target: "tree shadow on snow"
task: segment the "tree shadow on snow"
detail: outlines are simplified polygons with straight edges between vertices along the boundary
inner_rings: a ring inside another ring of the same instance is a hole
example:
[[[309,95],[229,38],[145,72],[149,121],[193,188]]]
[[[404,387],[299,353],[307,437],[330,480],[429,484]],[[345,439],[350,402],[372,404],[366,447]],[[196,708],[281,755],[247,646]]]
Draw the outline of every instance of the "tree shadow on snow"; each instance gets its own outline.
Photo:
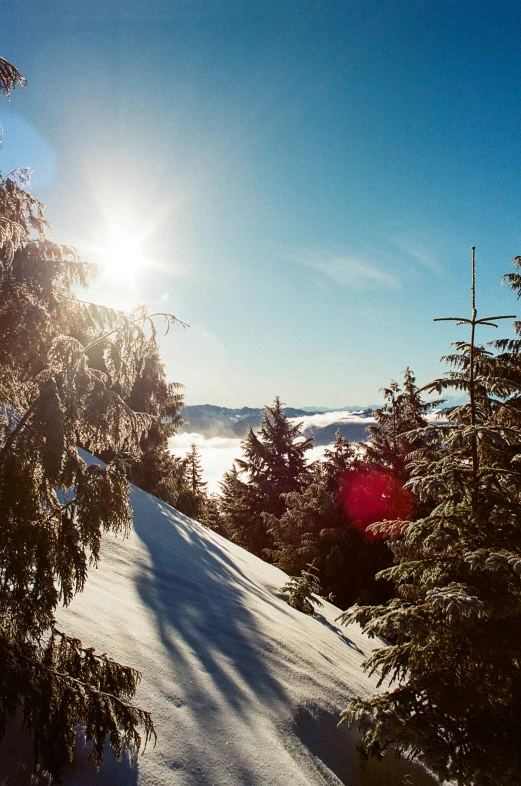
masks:
[[[245,712],[253,694],[268,705],[285,698],[285,693],[269,669],[270,652],[265,634],[260,632],[253,612],[246,606],[248,593],[255,592],[265,602],[274,603],[273,597],[242,573],[236,562],[227,556],[225,548],[213,541],[211,533],[155,498],[133,494],[134,529],[148,550],[151,561],[150,568],[142,570],[136,583],[142,599],[154,613],[162,644],[175,661],[176,681],[189,688],[191,704],[197,703],[198,693],[203,705],[208,705],[207,687],[209,676],[220,695],[236,713]]]
[[[99,777],[90,757],[93,744],[86,741],[84,729],[79,727],[76,732],[76,741],[74,753],[74,760],[71,766],[67,767],[63,775],[62,786],[91,786],[100,778],[114,786],[138,786],[138,764],[128,749],[124,749],[121,761],[117,761],[112,749],[106,740],[104,751],[104,760]],[[0,744],[0,786],[53,786],[56,782],[51,779],[50,775],[39,767],[35,767],[32,735],[22,728],[21,712],[8,723],[5,736]]]
[[[382,760],[366,759],[358,750],[359,734],[345,725],[338,727],[338,714],[322,709],[310,708],[300,710],[295,718],[296,734],[314,757],[318,768],[323,764],[344,784],[360,786],[423,786],[435,786],[440,782],[422,767],[407,760],[395,757],[390,751]]]
[[[321,623],[328,628],[337,636],[348,646],[353,649],[357,652],[362,656],[366,657],[366,653],[342,631],[338,629],[338,627],[334,625],[323,615],[319,613],[315,612],[314,617]]]

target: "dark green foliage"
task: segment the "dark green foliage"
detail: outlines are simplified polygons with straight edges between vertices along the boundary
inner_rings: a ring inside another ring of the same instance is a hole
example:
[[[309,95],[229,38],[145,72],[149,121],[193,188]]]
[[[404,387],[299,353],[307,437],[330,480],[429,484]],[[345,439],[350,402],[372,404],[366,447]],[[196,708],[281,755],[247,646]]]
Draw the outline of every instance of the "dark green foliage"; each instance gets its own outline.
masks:
[[[121,324],[121,315],[111,310],[104,315],[109,327],[104,341],[94,341],[95,323],[89,310],[84,303],[82,319],[76,319],[71,331],[87,346],[90,364],[107,375],[111,388],[119,394],[131,409],[145,413],[151,417],[149,429],[142,437],[135,452],[127,457],[125,472],[128,478],[141,488],[172,503],[171,497],[165,497],[165,488],[176,484],[177,468],[168,448],[169,438],[174,435],[181,418],[179,414],[183,401],[179,383],[167,383],[164,366],[159,355],[154,324],[151,318],[138,308],[129,322],[130,331],[126,332],[125,323]],[[136,343],[140,345],[134,367],[128,366],[128,348]],[[105,461],[110,462],[115,454],[113,448],[108,448],[99,455]],[[135,327],[144,318],[148,323],[149,329],[147,333]],[[122,365],[121,358],[127,358]]]
[[[203,479],[203,472],[200,455],[196,445],[192,444],[191,449],[181,463],[181,472],[179,476],[175,499],[173,504],[179,511],[196,520],[204,522],[208,503],[208,497],[206,491],[207,484]]]
[[[149,418],[130,409],[107,385],[105,375],[89,366],[87,354],[76,339],[62,334],[52,339],[51,327],[46,333],[50,348],[38,358],[21,354],[4,352],[1,365],[0,405],[4,414],[0,439],[0,507],[2,518],[0,541],[0,647],[4,654],[2,705],[8,711],[23,703],[25,724],[34,732],[36,749],[46,767],[56,776],[69,758],[72,728],[49,741],[48,734],[71,721],[78,722],[82,712],[97,751],[101,750],[106,732],[110,733],[118,751],[117,722],[125,720],[121,740],[137,738],[137,723],[143,719],[147,738],[153,729],[149,715],[124,704],[132,694],[138,675],[114,663],[110,666],[113,698],[98,685],[107,683],[105,660],[94,660],[88,670],[78,667],[76,674],[60,673],[54,666],[54,610],[59,602],[66,604],[83,588],[89,566],[98,560],[102,530],[126,533],[131,520],[127,483],[121,471],[118,456],[134,452],[149,423]],[[0,274],[4,314],[25,300],[22,315],[36,303],[28,287],[21,293],[10,267],[3,267]],[[108,445],[116,453],[113,463],[105,468],[87,466],[77,453],[77,440],[99,451]],[[61,639],[58,662],[65,663],[76,647],[67,637]],[[16,313],[9,314],[22,350],[27,324],[16,325]],[[63,715],[55,708],[71,704],[76,691],[76,702]],[[98,669],[99,674],[90,682],[81,679]],[[56,722],[42,725],[41,718],[47,715]],[[33,363],[44,366],[35,376]]]
[[[94,268],[80,261],[74,251],[43,239],[48,227],[43,218],[43,205],[22,189],[23,178],[12,176],[0,181],[0,326],[3,336],[0,355],[0,739],[10,714],[21,708],[25,726],[33,733],[36,757],[57,778],[71,757],[75,726],[84,722],[88,739],[93,740],[93,760],[99,763],[107,734],[117,756],[130,743],[136,753],[140,746],[139,725],[143,726],[145,742],[154,734],[150,714],[130,704],[140,675],[130,667],[120,665],[56,629],[53,615],[58,604],[68,604],[76,592],[83,590],[89,566],[98,562],[102,531],[126,534],[131,524],[128,485],[123,471],[126,458],[139,453],[139,444],[153,420],[150,415],[134,411],[123,399],[130,395],[147,359],[157,357],[155,330],[144,310],[130,319],[76,300],[72,288],[86,283]],[[106,467],[88,466],[78,453],[77,443],[87,445],[97,453],[109,449],[114,457]],[[105,371],[90,361],[97,347],[105,352]],[[78,339],[78,331],[92,335],[87,346]]]
[[[371,755],[381,755],[390,744],[420,758],[441,778],[465,786],[503,786],[520,783],[521,681],[519,634],[521,627],[521,473],[519,469],[521,423],[516,405],[521,389],[521,378],[502,374],[507,364],[505,356],[497,359],[475,344],[475,327],[500,318],[477,319],[473,283],[472,319],[452,319],[470,325],[470,342],[459,342],[450,361],[453,368],[446,378],[432,382],[432,389],[456,388],[469,393],[469,404],[452,409],[448,425],[433,425],[424,430],[425,447],[410,465],[410,486],[419,498],[433,501],[431,513],[406,527],[404,537],[392,544],[397,564],[384,573],[397,584],[397,596],[386,607],[356,607],[344,616],[344,620],[360,622],[368,633],[396,641],[395,646],[376,650],[365,666],[398,685],[367,699],[351,699],[343,717],[362,728],[364,749]],[[512,368],[519,368],[519,357],[512,356]],[[382,524],[389,533],[395,525]],[[502,423],[505,412],[510,425]]]
[[[225,537],[226,533],[222,516],[220,510],[220,498],[216,495],[209,495],[206,498],[204,507],[199,521],[209,529]]]
[[[246,439],[242,442],[243,458],[236,461],[234,467],[225,474],[221,487],[222,491],[221,512],[228,537],[261,558],[274,545],[263,515],[268,513],[280,518],[286,508],[286,494],[299,490],[304,486],[309,472],[304,455],[312,447],[312,439],[302,439],[300,424],[292,426],[284,412],[278,396],[273,407],[265,408],[259,435],[250,430]]]
[[[409,454],[421,446],[421,433],[417,431],[427,425],[426,415],[435,404],[423,402],[415,382],[415,377],[408,367],[404,374],[403,389],[393,380],[389,388],[382,389],[385,405],[374,412],[378,425],[368,427],[370,442],[364,447],[367,459],[381,467],[385,467],[403,482],[408,479],[407,462]]]
[[[280,518],[272,515],[264,517],[275,543],[270,555],[275,564],[290,575],[298,575],[311,561],[318,570],[324,594],[332,599],[339,607],[345,608],[355,602],[383,602],[389,597],[389,583],[375,581],[375,573],[391,564],[391,553],[385,544],[372,542],[359,531],[348,518],[339,494],[342,480],[346,472],[358,465],[351,446],[346,439],[337,434],[336,442],[332,450],[326,450],[323,461],[315,462],[305,486],[301,489],[291,493],[285,498],[287,509]]]
[[[307,570],[303,569],[299,577],[292,577],[281,589],[281,593],[288,593],[288,598],[287,603],[297,610],[309,615],[315,614],[315,606],[322,607],[323,605],[320,599],[316,596],[321,594],[322,592],[317,568],[312,564],[307,564]]]
[[[2,714],[0,722],[0,737],[5,733],[6,718],[22,704],[24,727],[38,731],[35,735],[35,759],[42,759],[56,777],[73,758],[76,726],[83,724],[88,738],[93,741],[92,759],[95,765],[102,762],[106,734],[117,757],[120,757],[124,748],[130,746],[136,751],[142,746],[138,728],[142,724],[147,739],[154,734],[149,714],[127,702],[134,693],[141,675],[133,669],[117,663],[104,655],[99,656],[90,648],[83,648],[79,640],[70,637],[54,628],[47,640],[42,639],[39,646],[29,641],[7,640],[3,635],[0,639],[0,694],[2,698]]]

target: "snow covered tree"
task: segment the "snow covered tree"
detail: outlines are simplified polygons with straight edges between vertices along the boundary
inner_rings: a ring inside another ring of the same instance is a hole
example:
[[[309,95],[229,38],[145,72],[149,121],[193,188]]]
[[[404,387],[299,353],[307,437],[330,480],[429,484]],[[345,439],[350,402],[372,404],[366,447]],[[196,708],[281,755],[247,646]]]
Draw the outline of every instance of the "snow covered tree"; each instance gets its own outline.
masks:
[[[307,564],[306,568],[302,569],[300,576],[291,578],[281,589],[281,593],[288,593],[287,603],[297,610],[309,615],[315,614],[315,606],[321,607],[323,604],[317,596],[321,594],[322,590],[317,568],[312,564]]]
[[[242,443],[243,458],[236,460],[234,467],[226,473],[221,484],[221,511],[226,531],[231,539],[258,556],[265,556],[265,550],[272,548],[273,544],[263,514],[272,514],[280,518],[286,509],[285,495],[302,488],[309,470],[304,456],[312,445],[312,440],[302,438],[301,424],[291,425],[277,396],[273,407],[265,407],[258,436],[250,429],[247,437]]]
[[[118,350],[104,342],[96,343],[102,323],[104,332],[109,333],[117,327],[120,313],[112,309],[97,309],[90,304],[68,302],[68,308],[64,310],[62,297],[58,314],[66,317],[66,323],[61,326],[84,346],[88,347],[89,362],[92,367],[106,374],[113,390],[124,399],[125,403],[134,411],[145,412],[151,416],[151,425],[140,441],[139,450],[128,459],[125,471],[129,480],[150,493],[160,496],[165,487],[165,479],[171,472],[176,478],[176,468],[173,464],[168,446],[168,439],[174,435],[181,421],[180,412],[183,402],[180,384],[167,381],[165,368],[158,351],[154,325],[151,321],[148,340],[133,372],[135,381],[123,389],[115,374],[121,371]],[[99,457],[110,463],[115,453],[110,449],[106,449]]]
[[[197,446],[193,443],[190,450],[182,461],[182,472],[178,492],[173,504],[179,510],[194,519],[201,521],[204,519],[207,507],[208,499],[206,490],[208,485],[203,479],[203,471],[200,454]]]
[[[286,510],[279,519],[274,515],[264,516],[274,542],[274,548],[268,554],[276,565],[292,576],[297,576],[312,562],[318,572],[324,595],[332,598],[342,609],[356,602],[382,602],[389,597],[389,585],[385,582],[375,582],[375,574],[391,564],[391,553],[385,544],[371,541],[355,526],[348,516],[340,494],[343,479],[358,463],[352,447],[345,438],[338,434],[333,448],[325,451],[324,460],[315,462],[304,487],[285,496]]]
[[[165,369],[157,349],[144,359],[129,396],[124,400],[131,409],[149,414],[152,418],[152,424],[140,442],[140,455],[131,465],[128,472],[129,479],[141,488],[157,496],[161,496],[161,489],[166,474],[175,471],[171,461],[171,455],[168,445],[169,440],[175,433],[182,420],[180,413],[183,403],[182,384],[167,381]]]
[[[366,663],[366,669],[380,673],[380,683],[391,680],[386,690],[369,698],[351,698],[343,719],[356,723],[363,732],[363,747],[368,754],[381,755],[390,744],[408,756],[417,756],[442,779],[464,786],[506,786],[520,782],[521,676],[518,633],[521,628],[521,474],[520,469],[521,433],[519,425],[505,425],[501,418],[510,411],[510,400],[519,401],[521,382],[499,373],[506,365],[474,342],[477,326],[493,324],[506,317],[478,318],[475,303],[474,249],[472,259],[472,318],[448,318],[470,327],[470,341],[457,343],[448,375],[430,384],[438,392],[451,387],[468,393],[470,402],[449,412],[449,424],[433,424],[422,430],[426,446],[412,463],[410,487],[418,497],[435,500],[431,514],[414,522],[385,522],[375,527],[388,534],[405,533],[392,544],[397,564],[383,573],[397,585],[397,596],[385,607],[354,607],[342,619],[361,623],[370,635],[379,635],[396,642],[395,646],[377,649]]]
[[[26,80],[17,69],[3,58],[0,56],[0,91],[6,94],[9,99],[11,89],[15,88],[17,84],[21,86],[26,86]]]
[[[427,425],[426,415],[435,404],[423,402],[412,371],[407,367],[402,388],[393,380],[389,387],[382,390],[385,403],[383,407],[375,411],[376,425],[369,427],[370,440],[365,449],[366,457],[373,462],[388,469],[403,482],[408,479],[408,473],[406,468],[408,455],[419,447],[420,435],[417,430]]]
[[[130,395],[145,359],[157,353],[153,321],[143,309],[130,318],[114,315],[75,298],[74,288],[86,284],[94,268],[80,261],[72,249],[47,242],[43,205],[23,188],[25,175],[22,171],[0,180],[0,326],[3,338],[0,348],[0,688],[0,740],[5,732],[7,718],[21,709],[24,726],[33,733],[36,759],[56,778],[72,758],[76,726],[83,723],[93,746],[93,762],[101,762],[106,735],[118,757],[127,745],[137,752],[141,745],[140,725],[147,741],[154,733],[150,714],[130,703],[140,677],[137,671],[116,662],[56,628],[54,614],[58,604],[68,604],[85,583],[89,566],[98,563],[102,531],[127,533],[131,523],[128,486],[123,470],[126,459],[138,454],[140,441],[151,424],[151,416],[132,410],[124,400]],[[114,456],[107,467],[87,463],[78,452],[77,444],[88,444],[96,453],[109,449]],[[98,328],[96,337],[85,346],[74,335],[73,327],[88,320]],[[0,88],[6,90],[19,78],[1,61]],[[97,348],[103,348],[106,372],[93,366],[90,357]]]

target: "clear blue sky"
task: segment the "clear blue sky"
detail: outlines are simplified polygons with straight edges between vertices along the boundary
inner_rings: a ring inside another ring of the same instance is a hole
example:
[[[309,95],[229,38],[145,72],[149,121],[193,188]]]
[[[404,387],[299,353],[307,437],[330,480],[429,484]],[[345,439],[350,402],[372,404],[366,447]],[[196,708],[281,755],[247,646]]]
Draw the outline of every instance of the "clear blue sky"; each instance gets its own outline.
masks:
[[[521,7],[516,0],[320,0],[161,0],[19,2],[2,9],[2,54],[22,71],[30,84],[2,105],[3,141],[1,171],[28,164],[34,168],[33,193],[46,202],[56,241],[76,245],[85,257],[95,259],[115,226],[142,242],[149,262],[132,280],[98,286],[96,297],[170,310],[193,327],[168,334],[163,346],[170,379],[185,382],[187,403],[263,406],[279,394],[288,404],[337,406],[378,401],[378,390],[410,365],[422,384],[441,372],[439,361],[453,340],[466,337],[462,328],[431,323],[434,316],[469,314],[470,246],[477,246],[479,313],[517,313],[519,304],[499,280],[521,249]]]

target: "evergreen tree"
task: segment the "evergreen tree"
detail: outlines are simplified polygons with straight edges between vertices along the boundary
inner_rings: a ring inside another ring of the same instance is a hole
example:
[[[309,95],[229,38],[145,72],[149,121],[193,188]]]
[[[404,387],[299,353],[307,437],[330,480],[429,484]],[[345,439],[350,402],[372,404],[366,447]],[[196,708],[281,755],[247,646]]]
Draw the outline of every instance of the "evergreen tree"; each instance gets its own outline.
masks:
[[[503,413],[511,414],[510,399],[519,400],[521,383],[497,373],[505,368],[504,357],[499,362],[475,342],[476,326],[492,324],[505,317],[476,318],[473,249],[471,318],[448,318],[470,326],[470,341],[457,343],[448,376],[431,384],[432,389],[455,388],[469,393],[469,403],[450,412],[448,425],[432,425],[424,434],[428,446],[412,463],[410,487],[421,498],[427,496],[436,503],[431,513],[418,521],[385,523],[381,527],[390,534],[404,530],[404,536],[393,544],[397,564],[383,574],[397,583],[398,594],[386,607],[356,607],[344,616],[344,621],[359,621],[370,635],[377,634],[396,641],[395,646],[376,650],[365,664],[371,672],[378,670],[380,681],[399,681],[398,686],[371,697],[350,699],[344,718],[362,728],[365,752],[380,756],[390,744],[421,760],[441,778],[465,786],[505,786],[520,783],[521,673],[519,654],[519,631],[521,627],[521,522],[519,454],[520,427],[502,424]]]
[[[223,536],[226,536],[226,532],[223,519],[220,510],[220,498],[216,495],[208,495],[205,501],[205,505],[201,516],[199,520],[202,525]]]
[[[280,518],[273,515],[264,517],[274,542],[274,547],[269,554],[274,563],[288,574],[295,576],[301,574],[308,564],[313,563],[318,572],[324,595],[329,597],[340,607],[345,608],[355,602],[383,602],[389,597],[389,585],[385,582],[375,583],[375,573],[391,564],[391,554],[385,544],[372,542],[358,529],[348,517],[340,492],[345,475],[359,467],[353,449],[346,439],[337,433],[335,445],[324,452],[324,461],[315,462],[305,487],[286,495],[286,510]]]
[[[312,446],[312,439],[303,439],[301,424],[291,425],[284,412],[280,399],[276,397],[273,407],[265,407],[258,436],[250,429],[247,437],[242,443],[243,458],[236,460],[234,467],[225,474],[221,486],[221,512],[228,537],[259,557],[263,556],[273,545],[263,514],[272,514],[280,518],[286,509],[286,494],[301,489],[309,472],[304,455]]]
[[[76,726],[83,723],[93,746],[93,761],[100,762],[107,734],[117,756],[130,744],[136,753],[140,747],[139,726],[143,726],[146,742],[154,733],[150,714],[130,703],[140,676],[135,670],[110,659],[56,628],[54,613],[58,603],[67,604],[84,586],[89,566],[98,562],[102,531],[126,533],[131,525],[128,485],[123,471],[125,458],[135,455],[151,421],[150,415],[133,411],[123,399],[129,396],[147,357],[156,357],[155,330],[149,315],[143,310],[129,318],[119,315],[114,325],[113,314],[77,300],[72,289],[87,282],[94,268],[80,261],[73,250],[44,240],[48,225],[43,218],[44,206],[24,189],[24,172],[0,179],[0,326],[4,338],[0,346],[0,603],[0,740],[5,732],[7,718],[20,708],[25,727],[33,733],[36,759],[56,778],[72,758]],[[110,448],[114,457],[107,467],[86,464],[77,451],[77,444],[87,444],[97,453]],[[72,323],[83,324],[87,318],[98,327],[97,337],[85,346],[72,334]],[[22,81],[15,69],[0,60],[0,89],[7,90]],[[92,351],[103,347],[107,373],[91,364]]]
[[[385,403],[383,407],[375,411],[376,425],[369,427],[370,441],[365,448],[366,457],[371,462],[388,469],[404,483],[408,478],[407,461],[409,454],[420,447],[421,436],[418,430],[427,426],[426,415],[435,404],[423,402],[412,371],[407,367],[402,388],[393,380],[389,387],[382,390]]]
[[[183,403],[182,384],[167,381],[165,369],[157,350],[145,359],[126,402],[133,410],[148,413],[153,419],[152,424],[140,442],[140,456],[131,466],[128,475],[130,480],[144,490],[160,497],[167,475],[172,474],[172,482],[176,477],[176,469],[168,446],[169,440],[175,433],[182,420],[180,413]]]
[[[17,311],[11,307],[8,294],[0,306],[0,327],[8,340],[0,350],[0,361],[6,360],[15,353],[24,357],[25,378],[30,379],[42,370],[52,339],[61,334],[70,335],[86,348],[90,367],[103,373],[107,384],[132,410],[147,413],[151,418],[149,428],[132,454],[127,455],[125,473],[129,479],[147,491],[160,495],[165,476],[170,472],[175,473],[168,448],[168,440],[174,433],[181,419],[179,413],[182,403],[179,384],[167,382],[164,368],[158,352],[154,323],[148,319],[149,329],[146,333],[136,327],[148,318],[139,308],[129,322],[119,312],[79,300],[70,294],[75,283],[85,286],[97,273],[95,266],[81,261],[76,250],[41,239],[35,242],[24,243],[17,248],[10,264],[12,278],[28,297],[20,300],[17,307],[26,309],[23,322],[19,320]],[[114,448],[108,447],[99,456],[109,463],[115,456]],[[6,181],[6,186],[12,191],[13,181],[19,188],[19,176],[15,172]],[[130,351],[131,344],[140,344],[139,353]],[[92,444],[82,444],[87,449],[93,450]],[[105,337],[103,341],[98,341],[101,332]],[[39,232],[48,229],[43,223]]]
[[[66,331],[88,348],[89,361],[92,367],[98,369],[107,375],[112,389],[122,397],[131,409],[151,415],[151,426],[140,441],[139,450],[128,460],[125,472],[129,480],[150,493],[160,496],[165,485],[165,477],[171,472],[175,482],[176,468],[172,463],[168,443],[181,421],[180,411],[183,401],[180,383],[167,382],[165,368],[158,351],[154,326],[151,321],[147,345],[135,369],[133,383],[122,388],[117,376],[122,372],[119,350],[113,343],[97,343],[94,339],[99,333],[101,317],[107,333],[117,328],[120,313],[111,309],[97,309],[93,320],[91,304],[69,303]],[[115,454],[108,448],[100,457],[109,463]]]
[[[174,505],[179,511],[192,518],[199,521],[203,520],[205,516],[208,503],[208,499],[206,490],[207,484],[203,479],[203,472],[200,454],[197,446],[193,443],[190,450],[186,456],[182,461],[182,473],[178,491]]]
[[[27,82],[20,72],[12,65],[0,56],[0,91],[7,95],[9,100],[10,95],[10,91],[16,87],[16,85],[25,86]]]
[[[323,605],[320,599],[316,596],[321,594],[322,590],[317,568],[312,564],[307,564],[307,569],[303,569],[299,577],[292,577],[281,589],[281,593],[288,593],[287,603],[297,610],[312,616],[315,612],[315,606],[322,607]]]
[[[186,466],[189,488],[194,495],[205,494],[207,486],[207,483],[203,479],[203,471],[200,453],[195,443],[192,443],[191,448],[186,457]]]

